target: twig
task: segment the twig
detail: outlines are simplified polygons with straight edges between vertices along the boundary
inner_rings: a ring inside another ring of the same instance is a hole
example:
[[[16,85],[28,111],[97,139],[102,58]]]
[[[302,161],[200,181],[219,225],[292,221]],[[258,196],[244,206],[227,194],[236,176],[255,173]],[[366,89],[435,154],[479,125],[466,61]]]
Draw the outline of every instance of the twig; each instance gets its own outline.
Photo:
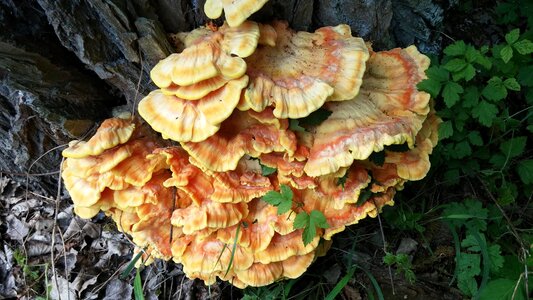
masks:
[[[383,242],[383,250],[386,255],[387,252],[387,243],[385,237],[381,219],[380,216],[379,212],[377,215],[377,218],[379,223],[381,235]],[[391,266],[389,264],[388,269],[391,285],[393,295],[395,295],[395,289]],[[374,201],[375,208],[376,207],[378,207],[375,203]]]
[[[58,290],[60,288],[58,283],[57,274],[55,268],[55,259],[54,255],[55,249],[55,232],[57,224],[57,215],[59,210],[59,206],[61,191],[62,179],[60,175],[58,178],[58,184],[54,214],[54,223],[52,227],[51,248],[51,260],[52,274],[54,278],[55,283]],[[60,166],[60,173],[62,172],[62,168],[64,160],[64,158],[62,158]],[[70,293],[68,285],[68,279],[67,281],[67,294],[70,300]],[[61,296],[58,292],[58,299],[61,300]]]

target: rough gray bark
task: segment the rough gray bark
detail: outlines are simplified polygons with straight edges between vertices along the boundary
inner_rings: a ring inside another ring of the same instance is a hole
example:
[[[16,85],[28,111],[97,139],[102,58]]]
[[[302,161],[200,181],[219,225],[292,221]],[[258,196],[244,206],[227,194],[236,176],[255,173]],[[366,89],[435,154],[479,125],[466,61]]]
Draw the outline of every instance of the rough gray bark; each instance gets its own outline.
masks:
[[[8,174],[25,173],[35,160],[56,146],[80,135],[108,116],[114,107],[126,104],[131,108],[143,96],[155,87],[150,83],[149,71],[158,61],[174,51],[166,37],[167,33],[191,30],[207,21],[202,9],[204,0],[0,0],[0,23],[3,29],[0,34],[0,171]],[[431,0],[272,0],[251,19],[264,21],[275,19],[288,20],[291,26],[298,30],[313,30],[322,26],[348,23],[355,34],[373,42],[374,48],[380,49],[416,43],[426,51],[435,51],[438,47],[438,37],[435,33],[442,19],[442,8]],[[38,160],[30,173],[57,171],[60,159],[60,151],[53,151]],[[54,189],[54,177],[32,177],[34,182],[49,191]]]

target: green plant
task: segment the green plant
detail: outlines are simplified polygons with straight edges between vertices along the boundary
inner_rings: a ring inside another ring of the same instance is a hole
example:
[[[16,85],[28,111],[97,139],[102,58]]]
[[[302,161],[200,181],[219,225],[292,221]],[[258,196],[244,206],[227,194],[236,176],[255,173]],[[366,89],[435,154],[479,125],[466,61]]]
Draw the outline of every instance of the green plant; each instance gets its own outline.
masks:
[[[323,213],[318,210],[313,210],[309,213],[302,211],[297,214],[293,224],[294,229],[303,229],[302,238],[304,245],[307,245],[313,241],[317,234],[317,228],[330,228]],[[292,208],[293,202],[293,192],[289,186],[281,183],[279,192],[275,191],[270,191],[262,197],[262,200],[272,205],[277,207],[277,211],[278,215],[284,214]]]
[[[440,144],[435,151],[434,163],[438,167],[445,164],[444,178],[446,183],[450,185],[458,184],[463,176],[479,176],[497,196],[501,204],[511,204],[520,196],[518,191],[523,191],[523,196],[528,197],[533,193],[533,161],[527,144],[532,142],[528,137],[533,131],[533,82],[531,74],[533,70],[533,45],[529,31],[521,35],[519,29],[513,29],[505,37],[505,42],[492,47],[484,46],[479,49],[462,41],[457,41],[444,49],[444,56],[440,61],[434,60],[431,67],[426,71],[428,78],[418,85],[419,89],[426,91],[436,100],[438,113],[444,120],[439,129]]]
[[[484,299],[493,299],[495,291],[505,287],[505,291],[509,291],[511,284],[513,290],[522,284],[519,279],[521,273],[516,271],[515,265],[518,261],[517,255],[503,257],[501,244],[503,241],[491,240],[502,235],[508,230],[500,225],[503,217],[493,205],[484,208],[479,200],[467,199],[460,203],[454,202],[443,206],[442,218],[449,226],[454,237],[456,249],[456,266],[455,275],[458,287],[466,296]],[[522,297],[527,294],[518,288],[515,297]],[[512,294],[502,294],[502,299],[511,299]],[[521,265],[527,269],[529,262],[525,262]],[[461,240],[458,236],[464,231],[464,236]],[[496,225],[491,231],[490,225]]]
[[[408,255],[403,253],[395,254],[397,255],[387,252],[383,258],[383,262],[388,266],[395,266],[398,274],[402,274],[403,273],[406,279],[409,283],[414,284],[416,280],[416,276],[412,268],[412,264]]]

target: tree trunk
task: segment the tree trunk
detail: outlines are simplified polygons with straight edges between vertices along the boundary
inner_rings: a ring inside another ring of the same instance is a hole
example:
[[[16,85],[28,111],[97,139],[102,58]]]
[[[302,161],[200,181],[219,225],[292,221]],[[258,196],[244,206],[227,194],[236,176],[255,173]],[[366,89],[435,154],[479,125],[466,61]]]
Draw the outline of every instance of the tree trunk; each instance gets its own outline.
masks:
[[[149,80],[149,70],[161,59],[174,52],[165,34],[191,30],[208,21],[203,12],[203,0],[0,0],[0,63],[0,172],[25,182],[27,172],[31,184],[52,193],[56,188],[55,177],[48,173],[58,171],[61,159],[59,146],[70,140],[88,135],[102,119],[109,117],[113,109],[120,106],[132,107],[155,86]],[[313,30],[319,27],[344,23],[349,24],[354,34],[372,42],[374,48],[379,49],[417,44],[423,52],[436,52],[439,48],[439,37],[435,33],[442,20],[443,9],[434,0],[272,0],[251,19],[263,21],[278,19],[288,20],[291,26],[298,30]]]

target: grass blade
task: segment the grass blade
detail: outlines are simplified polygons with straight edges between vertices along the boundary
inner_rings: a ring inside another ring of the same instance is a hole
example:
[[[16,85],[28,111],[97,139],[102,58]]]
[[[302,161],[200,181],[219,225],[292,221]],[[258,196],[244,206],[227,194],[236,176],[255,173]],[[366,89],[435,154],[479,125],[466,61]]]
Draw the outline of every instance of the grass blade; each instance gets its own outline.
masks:
[[[236,234],[234,239],[234,243],[232,248],[230,260],[226,271],[224,275],[224,277],[226,277],[230,270],[233,262],[237,244],[237,241],[239,236],[241,225],[240,223],[239,223],[236,230]]]
[[[348,283],[349,281],[353,276],[355,272],[356,268],[354,265],[350,270],[335,286],[328,294],[325,299],[328,300],[334,300],[336,297],[343,289]]]
[[[379,300],[384,300],[383,292],[382,291],[379,285],[379,284],[375,278],[370,272],[365,269],[361,269],[364,271],[371,282],[377,295]]]
[[[124,271],[123,271],[119,277],[121,280],[125,280],[135,266],[135,265],[140,258],[141,258],[143,251],[140,251],[133,259],[128,265]]]
[[[134,292],[135,300],[144,300],[143,290],[142,285],[141,279],[140,272],[139,268],[137,268],[135,277],[134,282]]]

